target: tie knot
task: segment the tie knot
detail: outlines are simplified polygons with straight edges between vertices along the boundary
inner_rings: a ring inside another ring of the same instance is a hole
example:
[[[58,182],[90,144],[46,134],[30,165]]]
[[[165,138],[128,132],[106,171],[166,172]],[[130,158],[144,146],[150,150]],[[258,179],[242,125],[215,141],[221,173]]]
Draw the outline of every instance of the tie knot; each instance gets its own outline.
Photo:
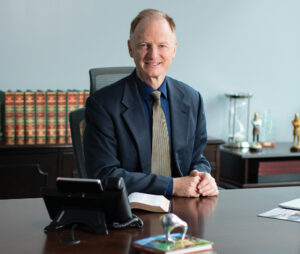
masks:
[[[161,92],[159,91],[153,91],[151,94],[154,100],[156,101],[160,100]]]

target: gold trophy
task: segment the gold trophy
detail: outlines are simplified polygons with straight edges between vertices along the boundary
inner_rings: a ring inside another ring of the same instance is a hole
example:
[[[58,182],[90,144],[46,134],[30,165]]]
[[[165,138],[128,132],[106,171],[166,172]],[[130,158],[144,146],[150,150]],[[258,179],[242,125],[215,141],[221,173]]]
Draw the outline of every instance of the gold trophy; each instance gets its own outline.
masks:
[[[294,128],[293,131],[293,145],[290,150],[292,151],[290,152],[299,152],[300,150],[300,125],[299,114],[297,113],[296,112],[294,120],[292,122]]]

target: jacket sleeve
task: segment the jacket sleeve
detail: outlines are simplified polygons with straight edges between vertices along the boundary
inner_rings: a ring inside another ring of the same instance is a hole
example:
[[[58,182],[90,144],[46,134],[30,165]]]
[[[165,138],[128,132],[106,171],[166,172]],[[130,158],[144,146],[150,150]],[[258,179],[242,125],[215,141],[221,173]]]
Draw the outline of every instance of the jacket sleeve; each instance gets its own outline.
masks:
[[[196,169],[202,172],[206,172],[210,174],[211,168],[209,163],[203,154],[207,141],[206,119],[205,116],[204,105],[202,97],[199,92],[199,105],[197,119],[196,133],[194,142],[193,153],[192,161],[190,170]]]

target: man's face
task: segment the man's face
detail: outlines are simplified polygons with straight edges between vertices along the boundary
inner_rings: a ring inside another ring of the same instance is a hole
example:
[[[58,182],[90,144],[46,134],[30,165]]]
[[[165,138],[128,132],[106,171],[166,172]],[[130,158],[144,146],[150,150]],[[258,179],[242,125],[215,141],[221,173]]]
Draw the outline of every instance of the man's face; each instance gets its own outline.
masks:
[[[130,56],[134,58],[138,77],[143,81],[152,86],[156,86],[155,89],[160,86],[164,79],[167,71],[176,53],[176,48],[177,44],[175,35],[172,31],[167,21],[162,18],[145,18],[138,24],[130,41],[128,41],[128,45]]]

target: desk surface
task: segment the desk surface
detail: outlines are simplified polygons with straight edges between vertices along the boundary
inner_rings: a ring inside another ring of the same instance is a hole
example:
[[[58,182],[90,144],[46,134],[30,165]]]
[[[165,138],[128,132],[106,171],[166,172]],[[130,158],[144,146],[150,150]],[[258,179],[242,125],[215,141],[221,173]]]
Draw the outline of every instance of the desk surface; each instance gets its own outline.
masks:
[[[278,203],[300,197],[300,187],[281,187],[279,188],[255,189],[221,190],[219,198],[173,198],[173,212],[189,223],[188,233],[214,242],[214,250],[218,253],[229,254],[278,253],[300,254],[300,223],[259,217],[256,215],[276,207]],[[163,233],[160,223],[161,214],[142,212],[135,213],[143,219],[145,226],[141,229],[110,230],[108,236],[96,235],[81,231],[75,231],[76,238],[80,239],[82,243],[75,245],[62,244],[58,241],[62,238],[71,236],[69,230],[44,234],[43,228],[50,223],[47,212],[42,199],[0,200],[0,226],[1,230],[0,243],[0,249],[1,253],[13,254],[18,253],[65,253],[82,253],[86,254],[93,253],[138,253],[131,248],[131,241],[153,235]]]

